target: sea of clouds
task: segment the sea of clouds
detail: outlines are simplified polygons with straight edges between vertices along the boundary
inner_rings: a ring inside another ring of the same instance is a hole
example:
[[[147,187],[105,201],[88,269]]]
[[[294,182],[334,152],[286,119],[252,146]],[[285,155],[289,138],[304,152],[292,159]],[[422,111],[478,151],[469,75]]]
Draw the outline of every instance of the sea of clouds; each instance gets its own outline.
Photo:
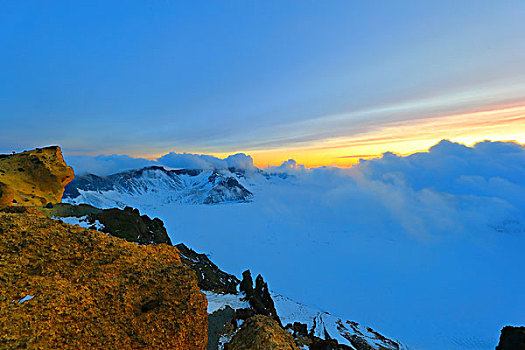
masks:
[[[349,168],[329,167],[307,168],[290,159],[277,166],[271,166],[261,170],[267,173],[286,174],[290,176],[289,183],[300,185],[312,192],[316,200],[325,202],[336,207],[344,207],[349,198],[359,199],[360,207],[375,212],[378,207],[407,233],[421,238],[434,235],[462,231],[464,221],[470,223],[466,228],[470,233],[473,223],[488,224],[497,229],[512,234],[523,234],[523,227],[517,223],[523,221],[525,209],[525,147],[517,143],[484,141],[470,147],[443,139],[427,151],[405,156],[387,152],[378,158],[363,160]],[[119,172],[153,165],[174,168],[197,169],[223,169],[234,168],[253,173],[259,169],[254,166],[252,157],[242,153],[231,155],[223,159],[208,155],[170,152],[155,160],[130,157],[126,155],[68,156],[65,161],[80,175],[90,173],[102,176]]]
[[[471,233],[473,224],[487,225],[510,234],[523,234],[523,228],[519,223],[523,221],[525,209],[525,147],[517,143],[484,141],[470,147],[444,139],[427,151],[405,156],[387,152],[378,158],[363,160],[349,168],[326,167],[308,168],[290,159],[277,166],[263,168],[262,172],[286,174],[290,176],[289,183],[303,186],[318,201],[322,201],[337,208],[346,206],[348,199],[359,200],[361,210],[376,212],[378,208],[406,233],[422,238],[453,232],[457,234],[465,227]],[[65,161],[74,168],[76,174],[91,173],[102,176],[123,171],[155,165],[173,168],[200,169],[242,169],[250,173],[256,172],[252,157],[241,153],[229,156],[223,159],[208,155],[170,152],[155,160],[130,157],[126,155],[68,156]]]
[[[124,156],[68,157],[67,161],[78,173],[95,172],[101,175],[151,164],[176,168],[223,169],[233,167],[254,171],[242,181],[255,195],[252,203],[211,206],[185,205],[160,206],[146,213],[164,219],[173,242],[183,241],[198,251],[208,253],[221,268],[238,275],[246,268],[262,274],[270,281],[270,288],[299,301],[372,326],[407,343],[411,349],[493,349],[497,343],[499,331],[505,324],[522,324],[525,311],[523,272],[525,239],[525,146],[516,143],[484,141],[471,146],[443,140],[428,150],[407,156],[385,153],[379,158],[364,160],[349,168],[325,167],[307,168],[290,159],[279,166],[261,169],[268,174],[280,174],[269,181],[257,171],[250,156],[239,154],[223,159],[202,155],[169,153],[156,161],[134,160]]]

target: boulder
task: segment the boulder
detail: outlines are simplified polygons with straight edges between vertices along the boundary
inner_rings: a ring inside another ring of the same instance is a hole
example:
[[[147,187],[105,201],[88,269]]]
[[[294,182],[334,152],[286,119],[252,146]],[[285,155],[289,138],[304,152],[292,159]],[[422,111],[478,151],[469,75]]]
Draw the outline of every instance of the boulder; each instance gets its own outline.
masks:
[[[33,205],[43,206],[49,203],[60,203],[66,185],[73,180],[74,176],[73,169],[65,164],[60,147],[56,146],[42,148],[11,155],[0,155],[0,206],[15,204],[28,206]]]
[[[167,245],[139,245],[99,232],[67,224],[31,213],[32,209],[22,211],[0,212],[0,335],[0,348],[99,349],[205,349],[207,341],[207,300],[198,288],[195,273],[181,263],[177,249]]]
[[[244,322],[239,330],[233,337],[229,343],[225,344],[224,350],[299,350],[292,336],[281,327],[276,321],[269,317],[264,315],[255,315]]]

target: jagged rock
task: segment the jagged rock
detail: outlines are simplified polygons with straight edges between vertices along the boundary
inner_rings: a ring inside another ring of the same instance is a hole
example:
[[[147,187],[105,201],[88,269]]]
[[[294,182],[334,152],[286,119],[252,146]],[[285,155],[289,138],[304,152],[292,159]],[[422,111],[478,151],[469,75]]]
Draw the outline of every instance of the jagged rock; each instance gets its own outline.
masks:
[[[243,279],[241,282],[239,289],[246,294],[246,298],[249,302],[255,313],[268,316],[274,319],[282,328],[282,325],[278,315],[272,298],[269,292],[267,283],[263,279],[261,275],[257,276],[254,289],[250,270],[243,271]]]
[[[0,335],[0,348],[99,349],[205,349],[207,340],[207,302],[197,285],[195,273],[181,263],[177,249],[166,245],[138,245],[98,232],[70,225],[31,213],[35,209],[27,208],[15,208],[6,210],[19,213],[0,212]]]
[[[116,237],[123,238],[130,242],[135,242],[142,244],[162,243],[171,245],[171,241],[169,237],[162,221],[157,218],[152,219],[145,215],[140,215],[139,211],[130,207],[122,209],[113,208],[111,209],[99,209],[92,206],[83,204],[79,205],[74,205],[64,203],[57,204],[52,207],[37,208],[49,217],[63,218],[70,217],[85,217],[86,222],[92,225],[96,223],[101,225],[98,230],[112,235]]]
[[[525,349],[525,326],[517,327],[509,326],[505,326],[501,332],[499,343],[496,348],[496,350],[516,350]]]
[[[255,315],[244,322],[238,332],[233,337],[229,343],[225,344],[224,350],[299,350],[292,336],[288,333],[274,320],[268,316],[260,315]]]
[[[240,291],[245,293],[248,298],[251,298],[253,295],[253,281],[250,270],[245,270],[242,274],[242,280],[240,284]]]
[[[0,155],[0,206],[16,204],[25,205],[36,205],[40,206],[50,203],[60,203],[65,187],[74,177],[73,169],[65,164],[60,147],[56,146],[50,147],[42,148],[11,155]]]
[[[193,269],[196,273],[199,286],[202,290],[210,291],[221,294],[237,294],[237,287],[240,282],[236,277],[221,270],[204,254],[199,254],[182,243],[175,246],[179,249],[181,259],[183,263]]]

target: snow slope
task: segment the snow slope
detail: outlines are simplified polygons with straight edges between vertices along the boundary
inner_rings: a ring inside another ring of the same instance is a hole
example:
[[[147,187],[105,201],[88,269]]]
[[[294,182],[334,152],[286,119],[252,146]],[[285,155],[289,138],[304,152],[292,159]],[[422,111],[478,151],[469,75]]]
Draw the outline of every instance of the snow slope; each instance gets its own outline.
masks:
[[[326,334],[337,341],[354,349],[350,340],[352,336],[357,336],[365,341],[376,349],[396,349],[401,350],[406,349],[403,345],[398,342],[388,339],[369,327],[365,327],[354,321],[344,320],[329,313],[309,307],[277,293],[271,291],[271,296],[275,303],[276,309],[283,325],[292,324],[296,321],[307,325],[308,332],[312,330],[314,335],[322,339],[326,339]],[[218,294],[211,292],[205,292],[208,302],[208,313],[210,314],[227,306],[237,309],[249,307],[249,303],[243,300],[242,295],[224,294]]]
[[[104,177],[93,175],[86,175],[77,177],[66,188],[63,201],[73,204],[82,203],[88,203],[100,208],[107,208],[116,207],[123,208],[128,205],[137,207],[146,208],[173,203],[198,204],[209,204],[249,200],[252,194],[239,183],[235,174],[228,171],[223,172],[211,170],[182,170],[168,169],[164,167],[152,166],[137,170],[132,170]]]
[[[173,242],[184,242],[196,250],[206,252],[224,270],[239,275],[246,268],[263,275],[273,289],[305,304],[370,325],[381,332],[399,339],[411,349],[493,349],[497,343],[500,329],[507,324],[523,324],[525,311],[523,270],[525,266],[525,218],[525,152],[522,146],[510,143],[482,143],[471,148],[444,141],[428,151],[407,157],[385,154],[382,158],[364,162],[350,169],[325,168],[305,169],[292,162],[261,172],[246,173],[245,178],[230,172],[223,176],[235,176],[241,185],[254,195],[249,202],[214,205],[188,205],[181,201],[160,201],[154,196],[125,194],[126,203],[164,220]],[[105,192],[102,197],[93,190],[92,197],[84,196],[74,201],[111,205]]]

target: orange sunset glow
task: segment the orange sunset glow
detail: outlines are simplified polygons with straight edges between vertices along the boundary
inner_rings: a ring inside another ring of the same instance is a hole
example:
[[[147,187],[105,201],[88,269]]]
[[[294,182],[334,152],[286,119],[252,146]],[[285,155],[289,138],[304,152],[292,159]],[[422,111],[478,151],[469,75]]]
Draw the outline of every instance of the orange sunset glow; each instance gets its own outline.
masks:
[[[349,137],[340,137],[311,142],[297,147],[268,149],[238,150],[254,157],[254,164],[259,167],[275,166],[290,158],[308,167],[331,165],[346,167],[357,163],[360,158],[368,158],[377,157],[388,151],[404,155],[425,150],[443,139],[447,139],[469,145],[485,140],[514,141],[520,143],[525,143],[525,104],[513,106],[494,108],[484,110],[417,119],[399,122],[386,123],[376,130]],[[218,157],[225,157],[233,153],[213,153]]]

